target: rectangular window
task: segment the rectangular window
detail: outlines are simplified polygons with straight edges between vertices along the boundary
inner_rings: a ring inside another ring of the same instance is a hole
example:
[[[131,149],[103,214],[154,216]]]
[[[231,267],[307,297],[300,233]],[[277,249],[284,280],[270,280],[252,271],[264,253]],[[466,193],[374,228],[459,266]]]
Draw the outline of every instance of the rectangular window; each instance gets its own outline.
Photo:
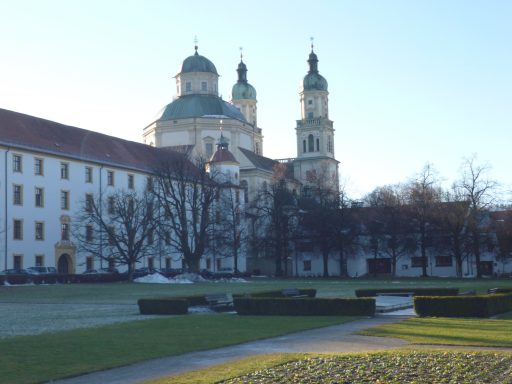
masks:
[[[313,100],[311,99],[308,100],[308,105],[312,105],[313,104]]]
[[[12,158],[13,158],[13,172],[22,172],[22,156],[20,155],[14,154]]]
[[[39,158],[35,158],[34,161],[34,171],[35,175],[43,175],[44,173],[43,159]]]
[[[416,268],[421,268],[423,265],[423,258],[421,257],[411,257],[411,267]]]
[[[112,246],[115,245],[115,230],[113,226],[109,226],[107,230],[108,234],[108,244]]]
[[[115,212],[115,200],[113,196],[109,196],[107,202],[107,206],[108,214],[113,215]]]
[[[171,239],[170,232],[168,231],[166,231],[164,235],[165,240],[165,244],[168,245],[172,244],[171,243]]]
[[[146,190],[150,192],[154,191],[153,190],[153,178],[150,176],[148,176],[147,179]]]
[[[86,166],[85,169],[85,182],[88,183],[92,183],[93,181],[93,171],[92,167]]]
[[[304,260],[303,263],[303,270],[306,271],[311,271],[311,260]]]
[[[148,264],[148,268],[151,269],[155,268],[154,267],[154,257],[149,257],[147,260]]]
[[[69,192],[67,191],[62,191],[61,189],[60,199],[61,209],[64,210],[68,210],[69,208]]]
[[[107,185],[110,186],[114,186],[114,171],[107,171]]]
[[[185,87],[186,92],[191,92],[191,82],[186,82]]]
[[[94,204],[93,199],[93,195],[89,193],[86,193],[85,198],[85,208],[86,212],[90,212],[89,213],[93,211]]]
[[[208,158],[210,158],[213,154],[213,143],[205,143],[205,153]]]
[[[44,255],[35,255],[35,265],[36,267],[40,267],[44,266]]]
[[[69,236],[69,224],[67,223],[62,223],[61,226],[61,240],[65,241],[69,241],[70,237]]]
[[[22,185],[14,185],[13,188],[13,204],[16,205],[22,205],[23,203],[23,189]]]
[[[35,206],[38,207],[43,207],[44,205],[44,189],[40,187],[35,187]]]
[[[154,233],[153,229],[149,229],[148,231],[147,238],[147,243],[148,245],[152,245],[154,241]]]
[[[88,270],[89,271],[94,269],[94,260],[92,256],[87,256],[86,259],[86,270]]]
[[[69,179],[69,164],[67,163],[62,162],[61,165],[61,179]]]
[[[35,222],[35,240],[44,240],[44,222]]]
[[[170,257],[166,257],[165,260],[165,266],[166,270],[167,270],[171,269],[171,259]]]
[[[153,218],[154,206],[152,202],[149,202],[147,205],[147,214],[148,220],[152,220]]]
[[[91,225],[86,225],[85,229],[86,233],[85,238],[86,236],[86,241],[90,241],[89,242],[93,240],[93,226]]]
[[[23,221],[19,219],[13,219],[13,239],[16,240],[23,240]]]
[[[13,255],[13,265],[14,269],[18,269],[18,270],[23,268],[23,256],[21,255]]]
[[[130,189],[134,189],[134,175],[130,174],[128,176],[128,188]]]
[[[207,82],[203,81],[202,83],[201,81],[201,90],[205,92],[206,90],[207,92]]]
[[[436,264],[436,267],[451,267],[452,265],[452,257],[450,256],[436,256],[435,260]]]

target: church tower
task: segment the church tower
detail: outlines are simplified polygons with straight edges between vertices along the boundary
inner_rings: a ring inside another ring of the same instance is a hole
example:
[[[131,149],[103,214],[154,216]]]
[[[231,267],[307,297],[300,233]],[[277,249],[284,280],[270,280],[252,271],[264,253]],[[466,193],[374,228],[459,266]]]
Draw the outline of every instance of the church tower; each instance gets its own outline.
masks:
[[[318,72],[318,58],[314,51],[312,43],[308,61],[309,70],[302,82],[300,91],[301,115],[301,120],[297,120],[296,132],[297,144],[297,155],[294,165],[294,176],[306,186],[326,182],[337,187],[338,181],[338,162],[335,158],[334,147],[334,133],[333,122],[329,119],[328,100],[328,85],[326,79]]]
[[[257,130],[257,108],[256,89],[247,81],[247,67],[243,60],[242,54],[241,59],[237,69],[238,77],[238,82],[232,86],[232,97],[231,101],[233,105],[237,107],[244,116],[247,121]],[[255,137],[253,151],[257,154],[261,155],[263,151],[262,146],[261,134],[260,137]]]

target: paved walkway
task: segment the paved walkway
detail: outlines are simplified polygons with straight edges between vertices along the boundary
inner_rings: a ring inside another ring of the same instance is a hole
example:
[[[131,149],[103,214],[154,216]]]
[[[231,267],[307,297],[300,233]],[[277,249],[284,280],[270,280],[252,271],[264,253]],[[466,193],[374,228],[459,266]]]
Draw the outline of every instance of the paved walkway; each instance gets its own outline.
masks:
[[[146,380],[155,379],[175,374],[199,369],[237,359],[260,354],[287,352],[354,352],[398,348],[409,344],[403,340],[378,337],[361,336],[353,334],[361,330],[379,325],[397,322],[411,316],[391,316],[387,315],[370,318],[333,326],[295,333],[283,336],[205,351],[194,352],[177,356],[161,358],[109,370],[98,372],[63,380],[52,381],[56,384],[88,384],[92,383],[113,384],[135,384]]]

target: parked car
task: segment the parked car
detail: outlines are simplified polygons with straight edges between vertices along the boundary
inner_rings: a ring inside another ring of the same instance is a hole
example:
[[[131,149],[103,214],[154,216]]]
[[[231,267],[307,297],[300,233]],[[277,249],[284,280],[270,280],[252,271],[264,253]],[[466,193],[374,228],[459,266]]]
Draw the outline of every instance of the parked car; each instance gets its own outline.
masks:
[[[41,283],[57,283],[59,275],[57,269],[54,267],[38,266],[34,266],[36,267],[31,267],[27,268],[27,272],[33,276],[33,281],[38,284]]]
[[[10,284],[28,284],[33,283],[33,276],[25,269],[6,269],[0,273],[0,280],[3,285],[5,281]]]

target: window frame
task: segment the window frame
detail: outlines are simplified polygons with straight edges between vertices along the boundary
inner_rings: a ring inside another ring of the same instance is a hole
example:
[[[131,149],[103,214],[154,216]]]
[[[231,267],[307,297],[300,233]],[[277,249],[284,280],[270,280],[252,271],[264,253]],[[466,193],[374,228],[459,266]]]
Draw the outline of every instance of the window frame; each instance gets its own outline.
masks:
[[[21,184],[13,184],[13,193],[12,197],[13,205],[19,206],[23,206],[23,185]]]
[[[23,219],[13,218],[12,238],[15,240],[22,241],[23,239]]]
[[[92,183],[93,181],[93,168],[89,166],[85,166],[85,182],[88,183]]]
[[[69,180],[69,163],[67,162],[60,162],[60,176],[61,180]]]
[[[45,239],[45,226],[43,221],[35,221],[34,234],[34,239],[37,241],[44,241]],[[39,234],[40,236],[37,235]]]
[[[23,156],[20,154],[13,154],[12,157],[12,169],[14,173],[22,173],[23,171]]]
[[[61,190],[60,193],[60,206],[61,210],[69,210],[70,208],[70,192],[67,190]]]
[[[35,157],[34,160],[34,175],[39,176],[43,176],[44,174],[44,159],[39,157]]]
[[[44,206],[44,189],[45,188],[36,186],[34,190],[34,201],[35,207],[39,208],[43,208]]]

